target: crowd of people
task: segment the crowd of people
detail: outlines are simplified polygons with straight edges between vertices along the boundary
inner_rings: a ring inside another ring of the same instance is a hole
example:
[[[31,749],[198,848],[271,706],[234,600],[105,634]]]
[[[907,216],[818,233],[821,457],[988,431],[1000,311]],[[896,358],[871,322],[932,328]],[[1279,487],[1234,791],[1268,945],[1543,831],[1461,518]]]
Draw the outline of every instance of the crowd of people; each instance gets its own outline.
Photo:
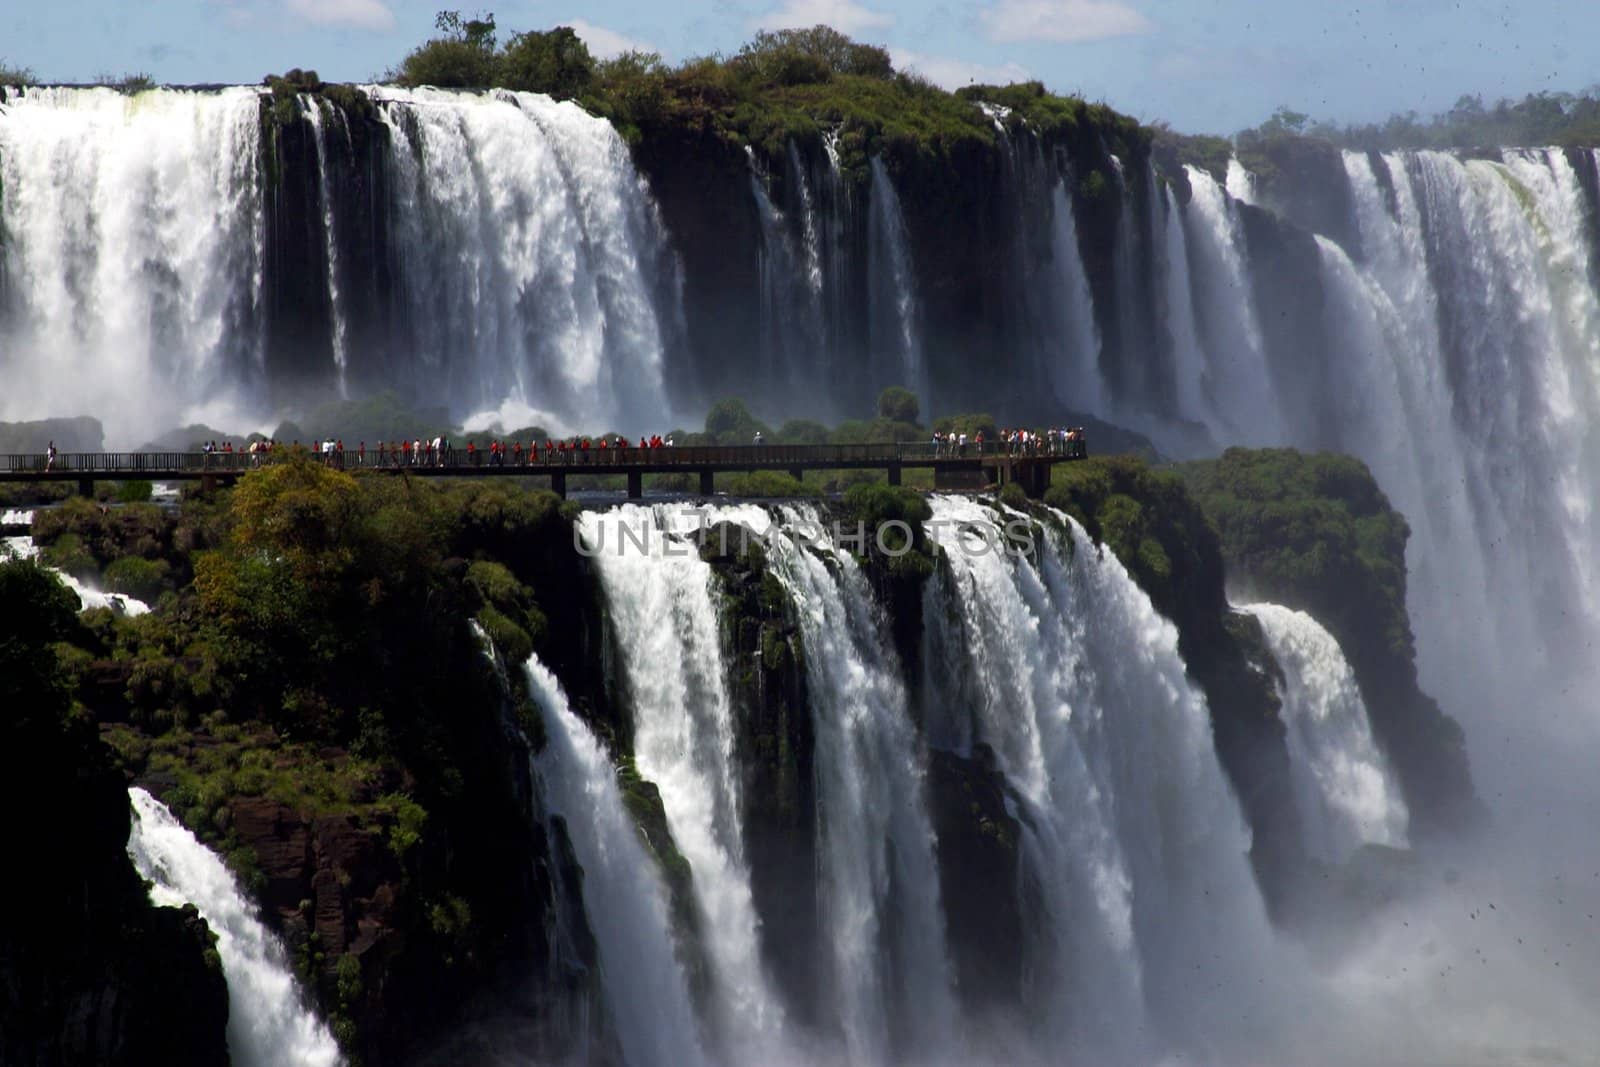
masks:
[[[969,455],[1001,454],[1015,456],[1059,456],[1065,458],[1085,458],[1087,454],[1086,436],[1082,427],[1053,427],[1046,430],[1000,429],[994,440],[987,440],[981,429],[969,436],[966,432],[933,432],[931,444],[935,455],[961,457]]]
[[[349,449],[342,438],[327,438],[310,443],[309,448],[325,465],[336,468],[469,467],[505,467],[602,464],[623,451],[634,449],[642,451],[675,447],[672,436],[641,436],[636,445],[620,434],[526,441],[493,439],[482,445],[471,439],[461,448],[444,435],[406,440],[380,441],[370,448],[364,440]],[[1083,458],[1088,454],[1083,427],[1054,427],[1046,430],[1002,429],[991,440],[980,429],[974,433],[934,431],[930,442],[934,456],[958,457],[996,455]],[[263,458],[283,448],[301,448],[298,439],[287,446],[268,437],[236,448],[231,441],[206,441],[202,447],[208,467],[215,462],[213,457],[249,454],[251,467],[260,467]],[[766,442],[763,433],[756,431],[751,444],[762,447]],[[215,465],[235,466],[230,460]]]

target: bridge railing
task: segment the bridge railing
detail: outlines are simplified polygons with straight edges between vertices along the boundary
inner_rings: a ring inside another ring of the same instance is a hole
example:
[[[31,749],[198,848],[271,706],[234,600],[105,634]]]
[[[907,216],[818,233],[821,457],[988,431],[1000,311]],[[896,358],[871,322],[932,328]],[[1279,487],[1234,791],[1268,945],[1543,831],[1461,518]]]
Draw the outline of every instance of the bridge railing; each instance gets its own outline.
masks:
[[[856,444],[620,447],[556,450],[539,448],[495,455],[485,450],[450,449],[440,453],[371,448],[326,452],[310,450],[313,459],[344,470],[408,467],[465,470],[523,467],[543,469],[578,468],[678,467],[687,469],[794,468],[835,465],[871,466],[936,461],[972,461],[1009,454],[1003,445],[970,443],[965,449],[926,442]],[[285,460],[294,450],[281,447],[271,452],[141,452],[59,453],[52,461],[43,453],[0,454],[0,471],[17,474],[148,474],[157,479],[163,474],[239,473]],[[1068,458],[1060,446],[1029,452],[1025,456]]]

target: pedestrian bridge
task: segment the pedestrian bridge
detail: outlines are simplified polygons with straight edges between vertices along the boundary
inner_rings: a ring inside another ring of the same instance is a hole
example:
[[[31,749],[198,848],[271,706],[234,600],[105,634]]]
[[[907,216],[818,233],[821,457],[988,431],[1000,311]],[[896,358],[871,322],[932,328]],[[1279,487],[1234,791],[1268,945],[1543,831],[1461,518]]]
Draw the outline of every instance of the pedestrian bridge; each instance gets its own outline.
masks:
[[[971,489],[1017,483],[1031,496],[1041,496],[1050,483],[1050,467],[1085,455],[1080,442],[1077,456],[1041,448],[1020,453],[968,445],[964,451],[928,443],[877,443],[838,445],[662,446],[493,454],[456,448],[440,453],[409,453],[366,451],[302,452],[332,467],[384,476],[465,478],[488,477],[548,477],[552,490],[565,497],[569,475],[625,476],[629,498],[643,496],[643,477],[648,474],[686,474],[698,477],[699,493],[711,495],[714,474],[775,470],[799,479],[806,470],[884,470],[891,485],[899,485],[905,468],[933,469],[938,488]],[[77,481],[80,494],[92,495],[94,481],[200,481],[206,488],[230,483],[254,469],[284,461],[294,450],[280,447],[269,453],[189,452],[59,453],[52,462],[39,453],[0,455],[0,482]]]

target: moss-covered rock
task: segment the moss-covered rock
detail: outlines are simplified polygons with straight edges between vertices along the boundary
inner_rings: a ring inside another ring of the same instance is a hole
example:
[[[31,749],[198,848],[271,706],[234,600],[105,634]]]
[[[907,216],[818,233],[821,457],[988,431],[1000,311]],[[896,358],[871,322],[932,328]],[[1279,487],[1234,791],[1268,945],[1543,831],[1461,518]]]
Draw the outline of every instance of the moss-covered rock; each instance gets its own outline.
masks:
[[[1425,833],[1468,826],[1480,817],[1460,726],[1418,687],[1413,636],[1406,607],[1405,548],[1410,528],[1389,503],[1366,466],[1352,457],[1287,449],[1254,450],[1230,449],[1220,459],[1182,465],[1179,470],[1221,540],[1231,579],[1244,594],[1304,610],[1316,617],[1338,640],[1355,673],[1371,717],[1374,734],[1394,764],[1416,829]]]
[[[1006,784],[987,746],[978,745],[970,759],[939,750],[930,751],[927,782],[930,817],[935,834],[941,896],[947,919],[951,954],[963,1003],[977,1016],[988,1010],[1020,1004],[1025,948],[1019,856],[1021,826],[1006,808]]]

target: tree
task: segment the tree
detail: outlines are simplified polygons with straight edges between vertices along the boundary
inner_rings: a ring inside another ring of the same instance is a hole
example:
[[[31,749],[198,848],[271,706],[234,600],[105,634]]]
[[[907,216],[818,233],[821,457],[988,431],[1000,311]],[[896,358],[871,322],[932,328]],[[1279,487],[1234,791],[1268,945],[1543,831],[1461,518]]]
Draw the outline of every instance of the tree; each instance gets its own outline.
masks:
[[[441,11],[436,19],[436,27],[444,35],[430,40],[408,54],[397,71],[390,72],[391,79],[404,86],[429,85],[448,88],[486,87],[495,83],[496,63],[496,28],[493,14],[486,14],[464,21],[457,11]]]
[[[893,386],[883,390],[880,394],[877,403],[877,410],[880,417],[887,420],[912,424],[916,424],[920,415],[920,406],[917,396],[909,390],[898,386]]]
[[[12,85],[25,86],[33,84],[36,79],[32,69],[24,67],[14,67],[0,59],[0,86]]]
[[[876,46],[859,44],[825,24],[806,29],[788,29],[760,32],[742,48],[735,63],[761,81],[782,85],[824,82],[839,74],[888,79],[893,75],[892,63],[886,50]]]
[[[751,414],[742,401],[736,398],[725,398],[715,404],[707,415],[705,423],[705,433],[715,438],[718,444],[728,445],[749,444],[758,430],[770,437],[770,429]]]
[[[496,84],[513,90],[545,93],[557,99],[574,99],[588,92],[595,80],[596,64],[584,43],[571,27],[559,26],[545,32],[533,31],[514,35],[499,58]]]

